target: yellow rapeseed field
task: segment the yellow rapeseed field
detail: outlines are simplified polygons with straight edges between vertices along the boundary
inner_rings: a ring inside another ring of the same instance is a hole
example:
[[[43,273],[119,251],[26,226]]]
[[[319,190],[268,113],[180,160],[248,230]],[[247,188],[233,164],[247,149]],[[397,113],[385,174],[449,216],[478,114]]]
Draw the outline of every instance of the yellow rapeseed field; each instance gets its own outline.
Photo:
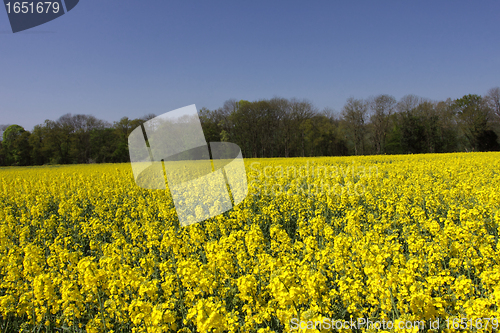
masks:
[[[416,332],[419,328],[407,324],[424,322],[423,331],[467,331],[492,332],[498,327],[500,296],[500,250],[498,246],[500,215],[500,153],[464,153],[458,154],[270,159],[245,159],[250,193],[241,204],[220,216],[185,227],[180,227],[169,191],[141,189],[135,184],[129,164],[86,165],[0,168],[0,330],[8,332],[263,332],[314,331],[313,324],[318,331],[365,332]],[[368,321],[391,324],[383,327],[360,325]],[[438,319],[440,328],[429,325]]]

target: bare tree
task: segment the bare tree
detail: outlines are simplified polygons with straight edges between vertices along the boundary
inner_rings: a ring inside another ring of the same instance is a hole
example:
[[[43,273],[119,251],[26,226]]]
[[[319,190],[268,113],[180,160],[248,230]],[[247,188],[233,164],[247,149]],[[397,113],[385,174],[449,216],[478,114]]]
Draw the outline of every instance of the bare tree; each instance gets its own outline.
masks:
[[[396,100],[393,96],[387,95],[379,95],[372,99],[369,103],[371,116],[370,119],[373,126],[374,141],[377,153],[384,153],[386,136],[389,129],[389,118],[393,113],[395,109],[396,104]]]
[[[398,112],[409,112],[416,108],[422,102],[422,98],[419,97],[415,95],[410,94],[402,97],[398,103],[397,102],[396,108]]]
[[[153,113],[148,113],[150,114],[147,114],[140,118],[142,120],[145,122],[155,118],[157,116]]]
[[[218,125],[222,128],[223,133],[221,135],[228,137],[230,134],[235,135],[233,132],[234,128],[234,124],[231,120],[232,116],[239,110],[240,106],[240,102],[235,99],[230,99],[225,101],[223,107],[216,110],[214,116]]]
[[[3,137],[3,133],[5,130],[6,129],[11,125],[9,124],[0,124],[0,141],[2,141]]]
[[[320,114],[324,116],[330,120],[336,120],[338,116],[338,112],[336,112],[333,108],[327,107],[325,107],[321,112]]]
[[[486,98],[488,105],[492,111],[494,120],[500,123],[500,87],[496,87],[489,90],[487,95]]]
[[[276,138],[276,142],[279,147],[279,150],[283,149],[284,155],[285,157],[289,157],[290,153],[290,146],[292,138],[293,131],[292,124],[292,109],[290,101],[285,98],[277,97],[273,97],[270,101],[271,106],[275,110],[275,114],[278,120],[278,132]]]
[[[317,112],[317,110],[311,102],[305,99],[300,100],[293,98],[290,100],[291,108],[291,113],[294,130],[300,132],[299,136],[301,155],[303,158],[305,155],[305,129],[303,125],[307,120],[312,118]]]
[[[226,117],[235,112],[239,109],[239,102],[235,99],[230,99],[225,101],[221,111],[224,116],[226,116]]]
[[[354,146],[355,155],[364,154],[364,148],[365,123],[367,115],[368,107],[367,103],[362,99],[356,99],[350,96],[347,101],[342,110],[341,114],[344,121],[347,126],[348,134],[353,142]]]

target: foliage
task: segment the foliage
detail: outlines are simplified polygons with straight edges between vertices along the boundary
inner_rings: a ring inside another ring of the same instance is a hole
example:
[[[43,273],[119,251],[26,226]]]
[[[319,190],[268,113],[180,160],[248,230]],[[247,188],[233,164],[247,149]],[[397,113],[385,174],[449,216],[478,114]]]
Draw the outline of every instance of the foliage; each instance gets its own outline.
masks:
[[[479,150],[481,143],[481,137],[485,135],[485,133],[488,129],[488,124],[490,115],[490,111],[485,101],[481,96],[471,94],[463,96],[462,98],[456,100],[454,104],[458,117],[459,123],[468,141],[469,145],[472,150]]]
[[[349,98],[339,114],[327,108],[320,111],[308,100],[289,99],[277,97],[253,101],[228,99],[221,108],[211,110],[201,107],[199,115],[206,142],[233,142],[240,147],[245,158],[297,157],[416,153],[440,153],[466,151],[500,151],[500,145],[500,88],[492,88],[485,97],[470,94],[458,99],[434,102],[412,95],[403,96],[397,103],[393,96],[383,94],[365,99]],[[156,116],[152,113],[137,119],[123,118],[111,124],[89,115],[77,115],[65,114],[56,121],[46,120],[43,124],[35,126],[31,133],[16,125],[16,135],[2,145],[0,152],[0,165],[27,165],[129,162],[128,137],[132,130]],[[0,129],[8,127],[0,124]]]
[[[3,133],[2,146],[2,150],[4,155],[5,161],[7,165],[13,165],[17,166],[22,165],[29,165],[30,161],[29,154],[29,145],[28,141],[29,137],[29,132],[26,132],[21,126],[17,125],[12,125],[7,127]]]

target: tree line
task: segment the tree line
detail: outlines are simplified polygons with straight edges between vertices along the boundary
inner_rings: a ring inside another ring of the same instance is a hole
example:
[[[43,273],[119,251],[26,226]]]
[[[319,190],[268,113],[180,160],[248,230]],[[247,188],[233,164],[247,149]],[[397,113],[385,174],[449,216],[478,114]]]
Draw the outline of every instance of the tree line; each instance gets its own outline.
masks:
[[[200,119],[207,142],[227,141],[239,144],[244,157],[298,157],[382,154],[403,154],[484,151],[500,151],[500,87],[489,90],[485,96],[470,94],[454,100],[434,101],[408,94],[398,101],[392,96],[384,94],[364,99],[348,98],[340,113],[327,108],[320,111],[309,100],[289,99],[278,97],[253,101],[231,99],[226,101],[222,107],[212,110],[205,108],[199,110]],[[155,117],[152,113],[136,119],[125,117],[111,124],[90,115],[76,115],[66,114],[55,121],[47,120],[29,132],[18,125],[0,125],[2,133],[0,145],[0,165],[26,165],[129,162],[128,145],[128,135],[138,126]]]

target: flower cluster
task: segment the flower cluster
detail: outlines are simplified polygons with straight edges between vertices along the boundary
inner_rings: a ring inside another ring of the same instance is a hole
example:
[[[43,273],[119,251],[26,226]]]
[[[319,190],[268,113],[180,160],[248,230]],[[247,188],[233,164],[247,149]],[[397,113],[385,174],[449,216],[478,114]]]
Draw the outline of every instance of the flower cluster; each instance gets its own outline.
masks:
[[[241,204],[219,216],[185,227],[180,226],[169,191],[142,189],[135,185],[129,164],[57,166],[0,169],[0,327],[2,331],[133,332],[282,332],[291,330],[291,318],[306,320],[367,318],[371,320],[416,321],[444,318],[500,318],[500,249],[498,245],[500,217],[500,153],[469,153],[459,154],[395,156],[336,157],[305,159],[247,159],[249,194]],[[306,164],[317,169],[340,170],[344,172],[304,172],[299,176],[281,171],[288,167],[299,170]],[[334,188],[339,185],[357,187],[364,191],[304,191],[309,188]],[[274,184],[286,190],[271,193],[258,188]],[[359,164],[374,172],[359,174]]]

